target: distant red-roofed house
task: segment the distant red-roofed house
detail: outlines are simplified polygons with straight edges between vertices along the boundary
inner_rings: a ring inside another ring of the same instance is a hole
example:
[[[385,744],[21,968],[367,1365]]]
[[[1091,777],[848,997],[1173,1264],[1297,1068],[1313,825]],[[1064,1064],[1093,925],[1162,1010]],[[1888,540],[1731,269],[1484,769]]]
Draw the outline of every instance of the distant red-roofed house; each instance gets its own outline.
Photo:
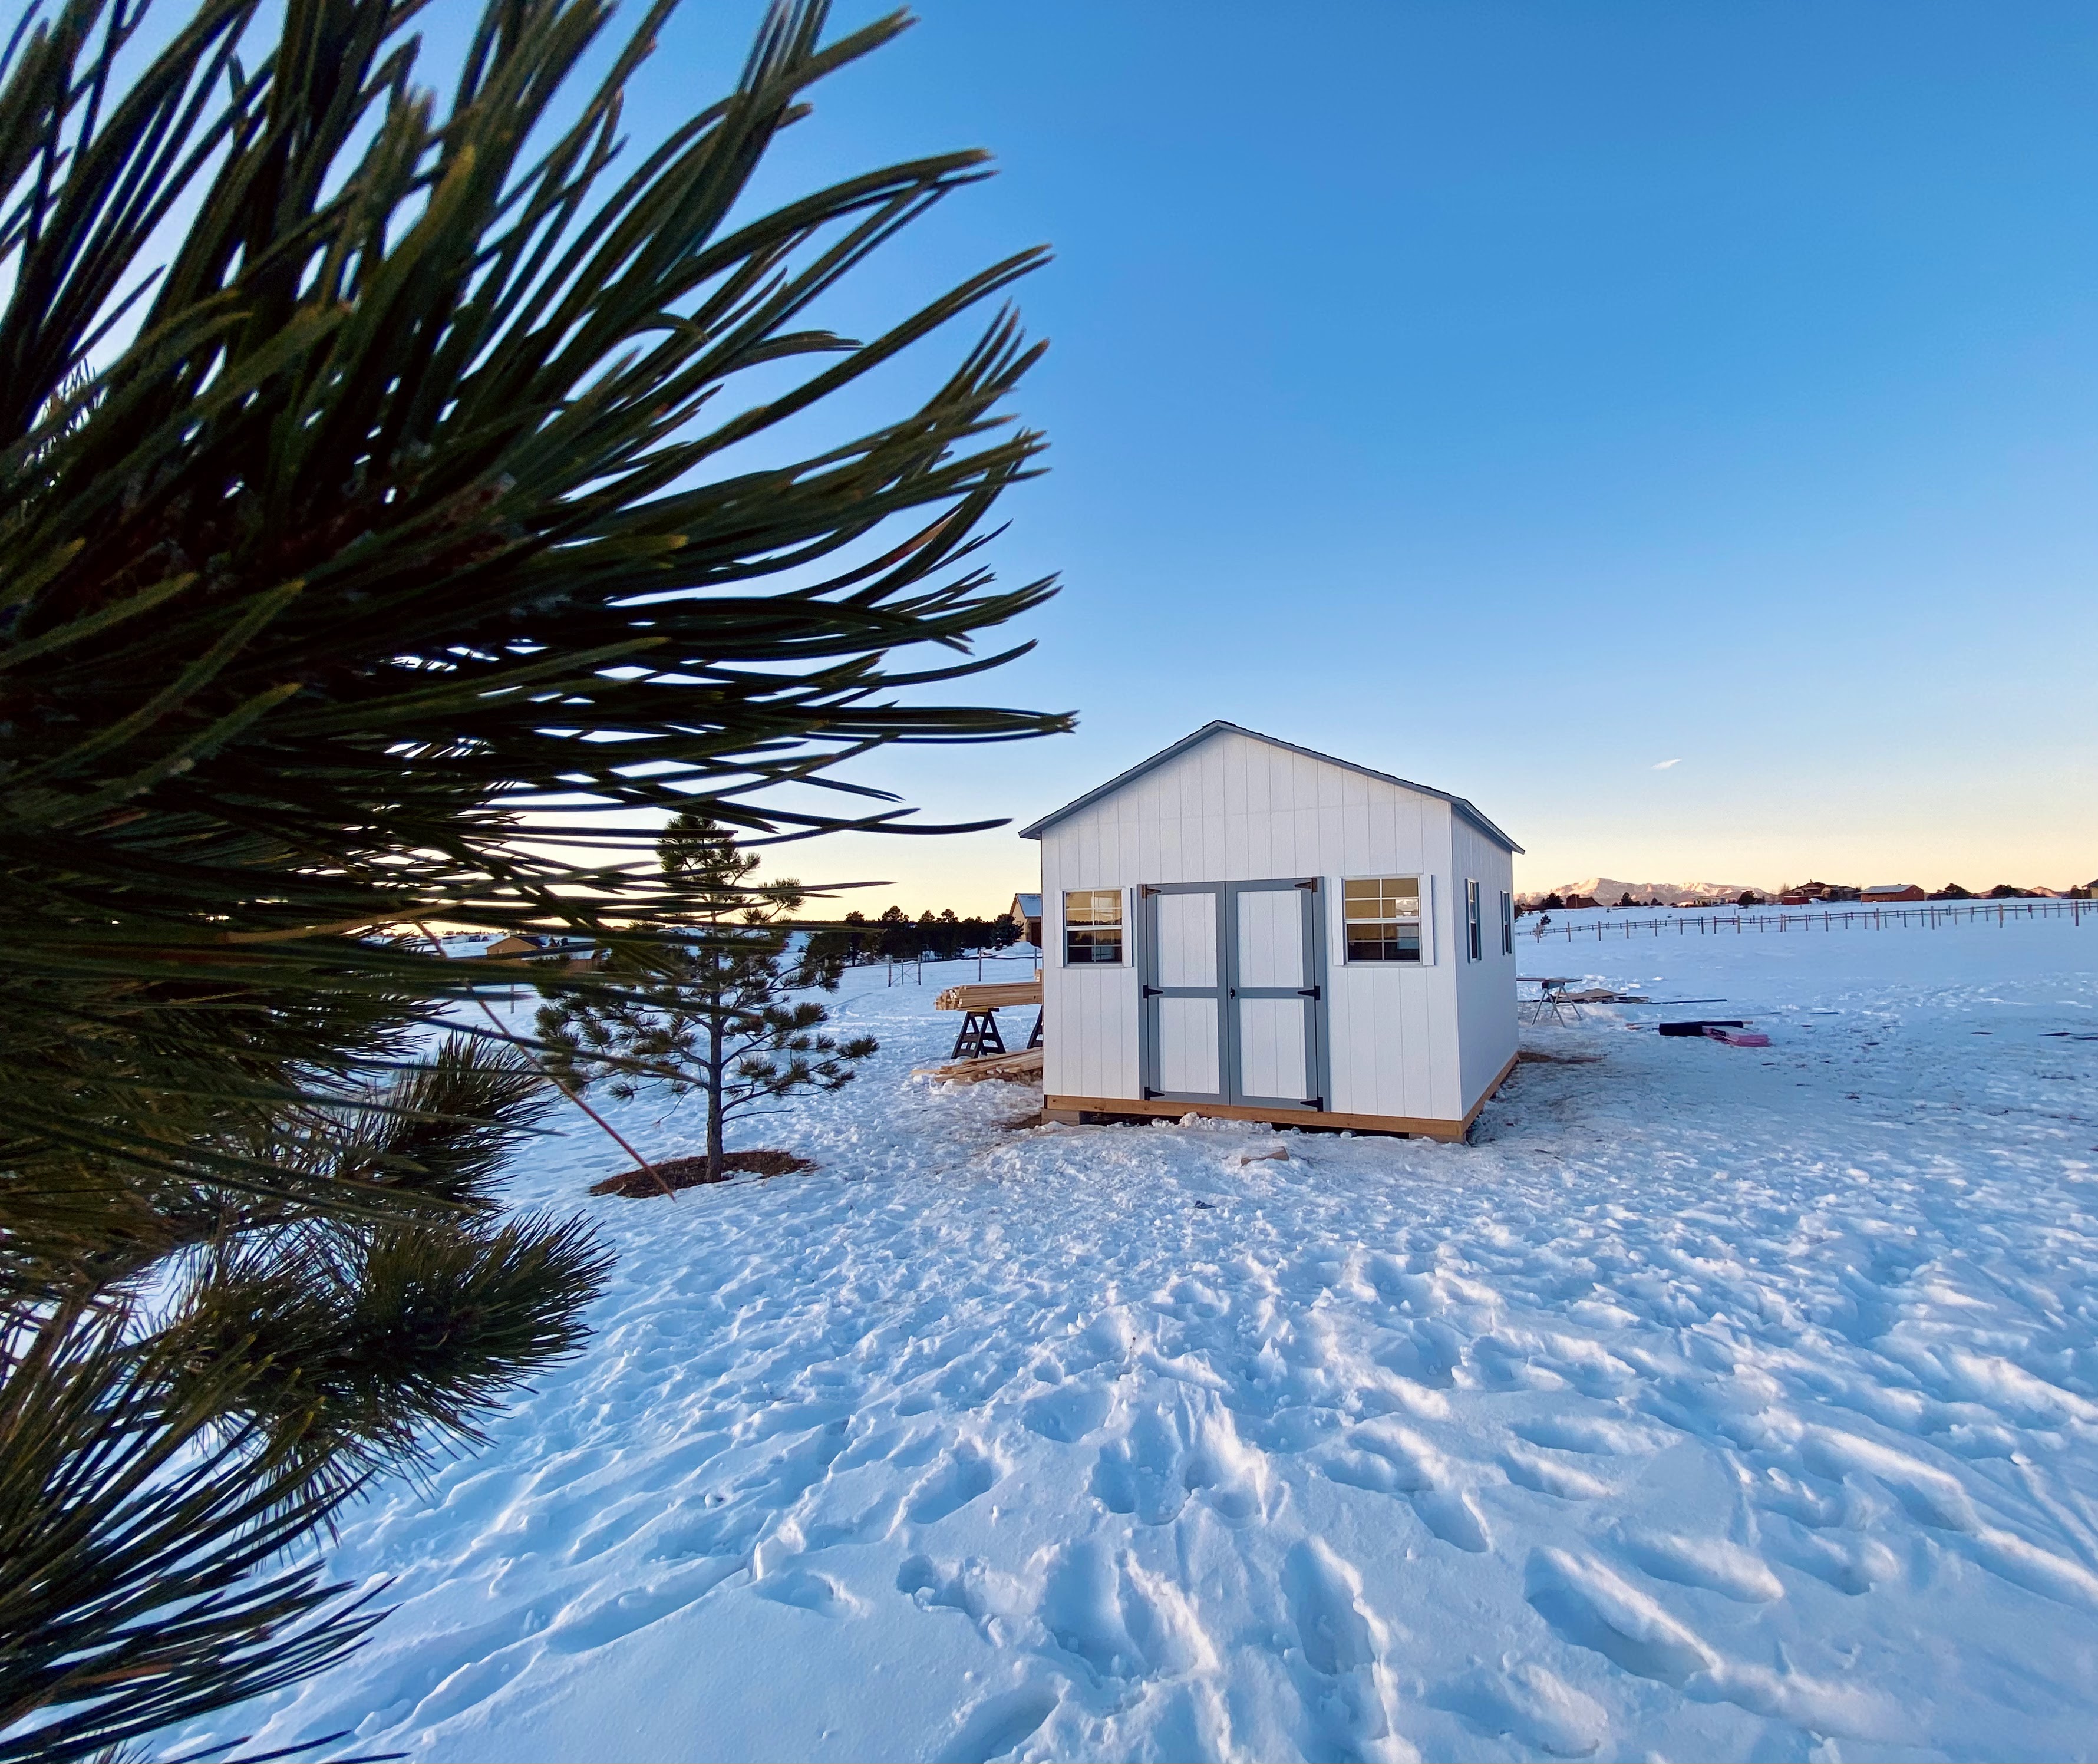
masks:
[[[1860,891],[1859,897],[1862,902],[1870,904],[1920,901],[1927,898],[1925,892],[1917,884],[1869,884]]]

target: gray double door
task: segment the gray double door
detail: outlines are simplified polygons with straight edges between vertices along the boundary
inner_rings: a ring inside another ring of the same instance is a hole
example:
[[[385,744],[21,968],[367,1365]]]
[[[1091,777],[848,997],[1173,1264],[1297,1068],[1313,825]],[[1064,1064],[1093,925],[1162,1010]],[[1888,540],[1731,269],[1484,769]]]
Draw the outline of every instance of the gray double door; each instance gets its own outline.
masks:
[[[1142,1001],[1141,1064],[1145,1099],[1323,1110],[1328,1095],[1323,902],[1317,878],[1147,885],[1139,889],[1139,956]]]

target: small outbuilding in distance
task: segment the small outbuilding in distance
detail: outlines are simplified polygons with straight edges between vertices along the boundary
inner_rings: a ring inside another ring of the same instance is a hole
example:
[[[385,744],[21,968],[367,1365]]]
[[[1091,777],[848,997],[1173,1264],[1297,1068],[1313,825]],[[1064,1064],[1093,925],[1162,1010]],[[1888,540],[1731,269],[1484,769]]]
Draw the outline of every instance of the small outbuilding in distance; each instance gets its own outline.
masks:
[[[1041,843],[1046,1111],[1049,1118],[1199,1115],[1459,1139],[1516,1063],[1517,1034],[1512,855],[1521,849],[1465,799],[1216,721],[1021,831]]]

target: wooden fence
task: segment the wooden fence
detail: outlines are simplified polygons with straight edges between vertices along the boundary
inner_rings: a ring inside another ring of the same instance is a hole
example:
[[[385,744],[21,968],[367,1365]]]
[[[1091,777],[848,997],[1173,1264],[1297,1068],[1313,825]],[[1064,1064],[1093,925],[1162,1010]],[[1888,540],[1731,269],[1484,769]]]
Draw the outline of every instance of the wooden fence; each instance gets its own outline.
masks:
[[[887,985],[924,984],[923,968],[928,965],[937,968],[952,966],[973,966],[977,981],[985,981],[986,964],[994,965],[1001,963],[1025,962],[1034,967],[1040,967],[1042,959],[1038,953],[1022,955],[969,954],[946,959],[893,959],[878,956],[868,957],[847,966],[887,966]]]
[[[1961,923],[1991,922],[2001,927],[2019,919],[2067,918],[2078,927],[2084,916],[2098,916],[2098,900],[2061,899],[1922,902],[1900,906],[1828,909],[1738,910],[1731,915],[1688,908],[1653,919],[1597,919],[1594,924],[1530,927],[1527,934],[1537,939],[1562,936],[1569,942],[1593,932],[1599,941],[1616,935],[1628,938],[1648,931],[1657,937],[1671,924],[1683,937],[1694,924],[1702,935],[1717,934],[1729,928],[1739,936],[1749,928],[1764,932],[1861,928],[1879,929],[1913,925],[1934,928]]]

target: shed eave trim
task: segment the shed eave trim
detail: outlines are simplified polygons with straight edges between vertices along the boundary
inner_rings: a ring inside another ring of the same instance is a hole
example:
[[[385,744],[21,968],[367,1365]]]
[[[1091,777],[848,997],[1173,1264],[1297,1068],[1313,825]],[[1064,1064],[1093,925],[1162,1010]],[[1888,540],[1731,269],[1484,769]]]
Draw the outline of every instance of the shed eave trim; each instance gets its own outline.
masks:
[[[1222,720],[1214,721],[1069,803],[1020,830],[1018,836],[1038,840],[1048,828],[1115,793],[1145,774],[1216,735],[1232,733],[1447,803],[1481,832],[1512,853],[1521,854],[1524,850],[1466,799]]]

